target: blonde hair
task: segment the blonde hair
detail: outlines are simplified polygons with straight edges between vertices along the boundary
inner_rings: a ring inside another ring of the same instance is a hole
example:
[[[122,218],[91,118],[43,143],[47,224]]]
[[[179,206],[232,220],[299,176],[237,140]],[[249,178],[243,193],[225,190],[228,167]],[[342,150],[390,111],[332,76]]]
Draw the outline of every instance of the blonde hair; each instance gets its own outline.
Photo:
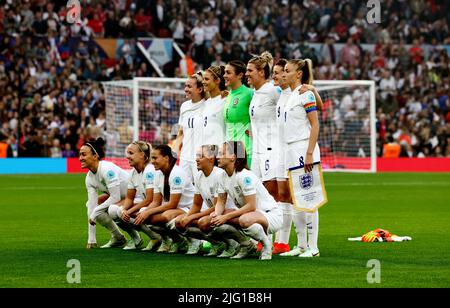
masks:
[[[196,86],[201,89],[201,97],[204,98],[206,97],[206,93],[204,88],[203,85],[203,72],[201,71],[198,72],[189,76],[189,78],[194,79],[196,82]]]
[[[294,65],[296,65],[297,69],[296,71],[298,72],[302,71],[302,76],[301,83],[304,84],[309,84],[311,85],[313,81],[313,71],[312,60],[308,59],[292,59],[294,60],[289,60],[288,63],[290,63]]]
[[[150,159],[152,148],[151,144],[146,142],[147,141],[135,141],[131,144],[136,145],[137,145],[140,151],[144,153],[145,160],[147,163]]]
[[[258,71],[259,70],[264,70],[264,74],[266,79],[270,77],[273,65],[273,57],[270,52],[266,51],[265,51],[260,55],[253,55],[253,58],[247,63],[251,64],[250,63],[254,64]]]

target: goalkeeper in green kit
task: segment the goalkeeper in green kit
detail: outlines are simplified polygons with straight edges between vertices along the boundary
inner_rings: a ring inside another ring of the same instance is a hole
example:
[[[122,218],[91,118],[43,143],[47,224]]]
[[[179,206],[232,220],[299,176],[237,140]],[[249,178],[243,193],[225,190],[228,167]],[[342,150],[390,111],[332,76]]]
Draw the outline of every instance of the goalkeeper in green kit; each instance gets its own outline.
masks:
[[[251,130],[249,110],[249,106],[253,95],[253,90],[245,86],[242,81],[245,75],[246,69],[246,64],[238,60],[232,60],[225,67],[225,75],[224,73],[225,85],[231,90],[226,100],[226,104],[224,110],[224,117],[226,128],[226,141],[241,141],[244,143],[248,159],[247,163],[250,168],[251,165],[252,149]]]

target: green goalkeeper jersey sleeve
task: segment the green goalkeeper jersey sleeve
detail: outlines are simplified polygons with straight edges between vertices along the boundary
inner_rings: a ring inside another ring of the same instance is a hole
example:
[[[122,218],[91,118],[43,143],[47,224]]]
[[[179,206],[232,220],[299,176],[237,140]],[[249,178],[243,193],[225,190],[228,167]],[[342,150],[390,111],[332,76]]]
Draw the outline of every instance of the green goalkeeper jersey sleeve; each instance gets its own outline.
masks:
[[[253,94],[253,90],[243,85],[235,90],[231,90],[227,97],[227,101],[224,110],[224,114],[226,129],[226,141],[240,141],[244,143],[248,159],[247,161],[249,167],[251,166],[252,144],[250,129],[251,130],[250,122],[249,107]]]

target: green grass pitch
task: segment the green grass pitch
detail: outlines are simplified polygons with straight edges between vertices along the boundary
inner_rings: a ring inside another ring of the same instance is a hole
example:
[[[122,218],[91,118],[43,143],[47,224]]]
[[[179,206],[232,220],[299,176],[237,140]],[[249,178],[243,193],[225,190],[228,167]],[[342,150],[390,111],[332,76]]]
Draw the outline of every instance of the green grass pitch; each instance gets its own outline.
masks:
[[[326,173],[325,178],[329,203],[320,209],[320,222],[319,245],[321,257],[313,259],[287,258],[276,256],[270,262],[263,262],[256,259],[226,260],[196,256],[173,255],[111,249],[107,250],[85,250],[87,236],[84,175],[28,175],[0,176],[1,209],[0,222],[1,235],[0,272],[0,287],[144,287],[235,288],[360,287],[450,287],[450,197],[450,174],[440,173],[435,174],[401,173],[363,174]],[[370,243],[348,242],[347,237],[355,237],[379,227],[400,235],[407,235],[413,238],[411,242],[395,243]],[[71,259],[79,260],[81,268],[81,284],[69,284],[65,278],[69,270],[66,263]],[[381,283],[368,284],[367,275],[371,269],[366,265],[372,258],[380,261]],[[99,244],[106,243],[109,237],[105,228],[100,227],[97,232]],[[291,231],[291,245],[295,243],[295,233]]]

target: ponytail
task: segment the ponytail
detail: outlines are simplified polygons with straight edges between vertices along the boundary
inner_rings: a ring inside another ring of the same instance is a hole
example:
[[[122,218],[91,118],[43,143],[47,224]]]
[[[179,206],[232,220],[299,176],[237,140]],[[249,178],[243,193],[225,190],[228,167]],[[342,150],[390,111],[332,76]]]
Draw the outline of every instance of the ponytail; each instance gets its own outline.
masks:
[[[302,73],[301,83],[303,84],[307,84],[311,85],[313,81],[313,68],[312,61],[309,59],[302,60],[300,59],[296,59],[292,60],[290,60],[287,62],[297,66],[297,72],[301,71]]]
[[[163,197],[165,201],[169,201],[170,197],[170,189],[169,180],[170,174],[177,161],[177,156],[168,145],[158,145],[154,147],[154,150],[158,150],[163,157],[169,157],[169,167],[168,171],[164,174],[164,186]]]

